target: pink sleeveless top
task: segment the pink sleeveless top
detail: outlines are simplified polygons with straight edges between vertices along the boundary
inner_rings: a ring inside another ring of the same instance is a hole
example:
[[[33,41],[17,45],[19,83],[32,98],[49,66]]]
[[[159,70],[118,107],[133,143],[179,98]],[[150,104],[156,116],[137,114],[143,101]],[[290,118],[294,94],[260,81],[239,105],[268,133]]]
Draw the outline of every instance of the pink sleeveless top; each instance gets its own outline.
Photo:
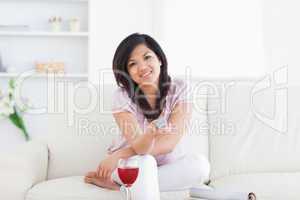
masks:
[[[124,89],[118,88],[115,92],[113,96],[112,111],[113,113],[124,112],[124,111],[131,112],[135,116],[142,131],[144,132],[149,123],[142,113],[137,107],[135,103],[133,103],[129,97]],[[182,80],[178,79],[172,79],[171,85],[166,98],[166,103],[161,116],[168,120],[171,113],[177,103],[183,101],[187,101],[187,87],[186,83]],[[158,166],[163,165],[174,161],[180,158],[185,155],[185,151],[182,142],[179,142],[173,151],[167,154],[163,154],[155,156]],[[111,145],[108,149],[108,152],[111,153],[120,149],[128,146],[126,140],[122,135],[113,141]]]

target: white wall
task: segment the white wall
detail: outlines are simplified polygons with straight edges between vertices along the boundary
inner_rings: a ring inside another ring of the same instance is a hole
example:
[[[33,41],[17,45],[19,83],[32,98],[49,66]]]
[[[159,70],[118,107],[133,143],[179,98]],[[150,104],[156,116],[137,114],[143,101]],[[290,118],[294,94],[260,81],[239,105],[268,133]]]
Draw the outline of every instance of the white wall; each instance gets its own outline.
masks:
[[[110,68],[113,53],[119,42],[130,33],[139,31],[151,34],[160,42],[168,57],[171,74],[184,74],[187,66],[191,67],[193,75],[202,76],[224,77],[243,76],[259,76],[287,64],[289,68],[289,82],[298,82],[298,78],[300,62],[298,58],[300,54],[300,25],[300,13],[300,2],[295,0],[255,0],[251,1],[245,0],[231,0],[227,1],[219,0],[202,1],[198,0],[166,0],[118,1],[114,0],[104,3],[100,1],[92,0],[91,13],[91,50],[92,81],[95,79],[97,69],[106,67]]]
[[[299,58],[300,52],[300,11],[300,2],[295,0],[263,0],[263,16],[264,22],[263,26],[264,40],[264,44],[266,51],[266,57],[268,61],[268,70],[271,72],[284,65],[288,65],[289,84],[300,83],[300,62]]]
[[[107,1],[91,0],[90,3],[90,42],[89,46],[90,54],[90,64],[91,68],[90,73],[90,77],[92,81],[98,83],[99,70],[107,69],[111,69],[113,56],[118,44],[127,36],[132,33],[137,32],[152,34],[152,0],[113,0]]]
[[[100,68],[110,68],[114,51],[121,40],[129,34],[137,31],[152,34],[162,46],[166,53],[169,61],[170,73],[174,75],[181,75],[185,74],[186,67],[190,67],[192,75],[199,76],[228,77],[237,76],[258,76],[264,74],[267,70],[265,51],[265,43],[263,40],[263,19],[262,15],[263,3],[259,0],[247,1],[249,0],[231,0],[227,1],[217,0],[204,1],[194,0],[181,1],[183,0],[147,0],[139,1],[135,0],[102,2],[93,0],[91,4],[90,14],[91,24],[91,38],[90,51],[91,55],[90,59],[92,68],[91,73],[91,80],[95,82],[98,73],[94,73]]]
[[[179,0],[164,0],[164,9],[160,9],[161,16],[165,19],[154,23],[162,23],[161,28],[161,36],[162,42],[167,52],[169,59],[171,73],[176,74],[184,74],[187,66],[191,68],[191,74],[198,76],[230,77],[233,76],[255,76],[263,74],[265,71],[264,51],[262,37],[262,16],[261,11],[262,5],[260,0],[230,0],[226,1],[220,0],[201,1],[197,0],[189,0],[185,1]]]

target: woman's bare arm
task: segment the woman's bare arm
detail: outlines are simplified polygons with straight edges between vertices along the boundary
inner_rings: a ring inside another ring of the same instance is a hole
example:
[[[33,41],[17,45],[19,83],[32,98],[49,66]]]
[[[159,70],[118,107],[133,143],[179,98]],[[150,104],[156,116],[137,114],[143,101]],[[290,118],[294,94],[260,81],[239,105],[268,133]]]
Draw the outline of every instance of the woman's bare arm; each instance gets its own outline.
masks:
[[[170,115],[168,122],[172,127],[172,129],[168,132],[163,131],[165,130],[158,130],[156,134],[155,143],[154,147],[152,150],[151,154],[164,154],[169,153],[174,150],[174,149],[178,143],[181,139],[186,130],[187,124],[190,120],[192,111],[192,104],[184,102],[180,102],[175,105],[175,107]]]
[[[140,128],[136,119],[134,115],[128,112],[120,112],[122,113],[118,113],[114,114],[114,117],[123,135],[132,148],[135,152],[137,154],[146,154],[142,152],[144,152],[148,151],[152,146],[153,145],[153,141],[155,137],[153,130],[155,128],[154,125],[150,125],[147,129],[146,133],[144,135],[143,132]],[[152,126],[152,131],[151,129]]]
[[[145,134],[142,134],[142,130],[140,129],[135,117],[129,112],[125,112],[114,114],[114,116],[124,136],[129,143],[131,147],[122,150],[117,152],[120,156],[125,154],[131,156],[135,154],[144,154],[149,153],[153,155],[165,154],[171,152],[175,147],[180,140],[182,136],[185,131],[186,123],[190,120],[191,112],[191,104],[183,102],[178,102],[170,115],[168,123],[172,125],[173,129],[172,128],[171,132],[166,133],[163,131],[155,129],[154,125],[150,124]]]

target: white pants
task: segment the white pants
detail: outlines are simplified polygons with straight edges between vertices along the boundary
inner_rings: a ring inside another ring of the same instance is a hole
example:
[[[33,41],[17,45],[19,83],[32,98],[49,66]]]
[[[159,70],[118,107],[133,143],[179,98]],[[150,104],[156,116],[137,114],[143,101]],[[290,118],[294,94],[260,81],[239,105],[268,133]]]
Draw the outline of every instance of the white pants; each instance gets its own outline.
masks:
[[[139,174],[137,180],[131,188],[132,196],[134,200],[160,200],[160,191],[164,191],[181,190],[187,189],[195,184],[200,184],[208,180],[210,171],[210,165],[208,161],[204,156],[198,155],[187,155],[180,159],[169,164],[164,165],[157,167],[156,161],[154,157],[150,155],[145,155],[141,156],[133,156],[139,159]],[[112,179],[118,183],[122,184],[119,178],[116,169],[112,175]]]

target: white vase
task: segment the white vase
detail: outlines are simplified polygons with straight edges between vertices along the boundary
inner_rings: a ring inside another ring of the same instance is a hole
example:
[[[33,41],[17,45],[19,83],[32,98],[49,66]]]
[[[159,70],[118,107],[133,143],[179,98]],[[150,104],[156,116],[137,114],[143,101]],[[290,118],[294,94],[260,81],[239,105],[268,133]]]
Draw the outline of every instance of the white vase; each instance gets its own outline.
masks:
[[[79,32],[80,30],[80,21],[78,20],[71,20],[69,23],[71,33],[72,32]]]
[[[54,32],[60,32],[61,30],[61,22],[52,22],[50,23],[51,25],[51,30]]]

